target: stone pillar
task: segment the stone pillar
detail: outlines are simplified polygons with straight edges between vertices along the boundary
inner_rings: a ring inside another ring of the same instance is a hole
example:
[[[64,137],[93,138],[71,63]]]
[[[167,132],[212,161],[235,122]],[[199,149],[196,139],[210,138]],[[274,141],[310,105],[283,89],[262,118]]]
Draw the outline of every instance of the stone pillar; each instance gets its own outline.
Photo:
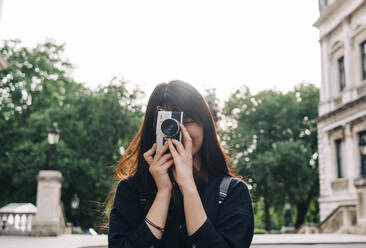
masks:
[[[355,159],[354,156],[354,149],[352,133],[351,126],[348,122],[345,126],[344,145],[344,154],[343,152],[345,159],[343,164],[344,166],[344,173],[345,177],[349,180],[350,184],[349,182],[347,186],[347,191],[349,191],[351,195],[352,194],[353,184],[352,186],[351,180],[355,177],[354,172],[354,167],[353,169]]]
[[[366,230],[366,175],[360,175],[359,177],[355,178],[354,183],[356,188],[357,196],[357,227],[361,229]],[[366,234],[366,232],[365,230],[365,234]]]
[[[349,207],[344,207],[342,211],[343,211],[342,218],[343,216],[342,224],[343,222],[342,229],[345,233],[349,233],[352,226],[352,218]]]
[[[353,78],[352,71],[353,66],[352,50],[353,52],[350,35],[351,31],[350,22],[350,18],[345,18],[342,24],[343,28],[343,32],[344,50],[344,58],[345,72],[346,84],[346,88],[349,89],[353,87]]]
[[[321,56],[321,77],[320,102],[324,102],[330,99],[331,95],[331,91],[329,81],[329,71],[330,59],[328,53],[328,36],[326,36],[320,40]]]
[[[33,224],[32,233],[33,235],[48,236],[55,236],[63,234],[65,227],[65,223],[62,222],[63,219],[61,215],[63,215],[60,204],[61,198],[61,188],[62,176],[61,172],[53,170],[41,170],[37,177],[38,182],[37,193],[37,213]]]

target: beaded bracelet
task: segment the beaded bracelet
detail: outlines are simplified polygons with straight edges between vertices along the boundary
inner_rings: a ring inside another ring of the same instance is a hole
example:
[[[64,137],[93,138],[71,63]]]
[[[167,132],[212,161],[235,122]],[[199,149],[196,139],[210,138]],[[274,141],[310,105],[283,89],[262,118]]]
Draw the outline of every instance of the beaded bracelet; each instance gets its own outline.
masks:
[[[164,232],[165,229],[156,225],[153,223],[148,219],[147,218],[146,216],[145,221],[154,227],[162,232]]]

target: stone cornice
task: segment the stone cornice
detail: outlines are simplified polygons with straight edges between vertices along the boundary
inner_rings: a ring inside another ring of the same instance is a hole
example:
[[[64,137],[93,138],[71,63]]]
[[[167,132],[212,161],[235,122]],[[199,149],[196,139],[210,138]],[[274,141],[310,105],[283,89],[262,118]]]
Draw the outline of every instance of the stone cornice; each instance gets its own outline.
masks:
[[[321,12],[320,16],[317,21],[312,25],[320,30],[320,37],[319,42],[330,32],[340,24],[343,20],[354,12],[359,6],[363,4],[366,0],[337,0],[331,4],[327,9]]]
[[[322,23],[333,13],[334,13],[337,8],[341,5],[343,0],[337,0],[330,5],[323,11],[321,12],[319,17],[313,25],[314,27],[319,28]]]
[[[41,170],[37,176],[37,180],[46,181],[53,181],[62,182],[63,180],[62,173],[60,171],[52,170]]]
[[[315,119],[315,123],[318,123],[344,111],[362,102],[366,102],[366,95],[364,95],[355,100],[345,104],[338,108],[328,113],[318,117],[319,118]]]
[[[357,36],[360,33],[366,29],[366,25],[362,24],[358,24],[352,31],[351,35],[350,36],[351,39],[354,39],[356,35]]]

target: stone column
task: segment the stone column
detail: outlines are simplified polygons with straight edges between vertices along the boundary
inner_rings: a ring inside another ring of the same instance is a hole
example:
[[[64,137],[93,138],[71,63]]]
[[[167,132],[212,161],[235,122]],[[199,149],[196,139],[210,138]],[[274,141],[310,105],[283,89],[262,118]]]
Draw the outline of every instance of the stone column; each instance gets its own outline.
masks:
[[[344,144],[345,152],[343,153],[345,158],[344,163],[344,171],[345,176],[348,180],[347,190],[352,194],[353,192],[352,188],[353,190],[352,179],[355,177],[354,172],[354,167],[353,169],[355,159],[354,156],[354,150],[352,132],[350,123],[345,124],[345,131]]]
[[[343,26],[344,51],[344,60],[345,72],[346,84],[346,88],[342,97],[342,102],[345,103],[349,102],[354,99],[353,98],[354,74],[352,70],[354,69],[353,62],[354,62],[353,57],[353,51],[352,47],[351,34],[350,36],[351,31],[350,18],[345,18],[342,24]]]
[[[331,92],[329,81],[329,74],[330,67],[329,69],[330,61],[331,63],[330,58],[328,54],[328,36],[326,36],[320,40],[321,56],[321,82],[320,97],[321,102],[324,102],[328,100],[331,96]]]
[[[37,177],[38,182],[37,193],[37,213],[33,224],[32,233],[33,235],[46,236],[56,236],[64,233],[65,223],[62,222],[62,214],[60,205],[61,195],[61,183],[63,178],[61,172],[53,170],[41,170]]]
[[[360,230],[364,230],[364,234],[366,234],[366,176],[364,175],[360,175],[359,177],[355,178],[354,183],[356,188],[357,196],[357,226]]]
[[[351,31],[350,22],[349,18],[345,18],[342,24],[343,28],[343,32],[344,50],[344,56],[345,72],[346,84],[346,88],[350,89],[353,85],[353,81],[352,68],[353,61],[352,56],[352,47],[350,35]]]

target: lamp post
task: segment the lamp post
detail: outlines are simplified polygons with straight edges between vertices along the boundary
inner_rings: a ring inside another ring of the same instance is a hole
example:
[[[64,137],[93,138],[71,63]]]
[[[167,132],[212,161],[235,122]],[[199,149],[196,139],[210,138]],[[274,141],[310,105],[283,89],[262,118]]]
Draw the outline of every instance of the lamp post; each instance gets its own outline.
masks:
[[[40,170],[37,176],[38,185],[37,186],[37,198],[36,203],[37,207],[37,211],[34,222],[32,224],[32,233],[37,236],[49,236],[60,235],[64,233],[65,227],[64,229],[65,224],[62,217],[63,213],[60,209],[62,182],[63,179],[62,174],[58,169],[56,146],[60,137],[60,131],[57,127],[57,123],[54,122],[48,132],[48,148],[46,154],[46,160],[44,166],[44,170]]]
[[[56,122],[53,122],[51,127],[49,131],[48,132],[48,137],[49,149],[47,155],[46,170],[58,170],[59,166],[58,165],[57,153],[56,146],[59,140],[60,135],[60,131]]]
[[[288,196],[287,195],[285,199],[284,212],[284,225],[281,229],[281,232],[284,233],[294,233],[295,231],[295,229],[292,223],[291,210],[291,206],[290,202],[288,198]]]
[[[284,225],[286,226],[290,226],[292,224],[291,217],[291,206],[289,201],[287,197],[286,198],[284,208]]]
[[[80,199],[79,199],[77,194],[75,192],[74,194],[71,201],[71,205],[73,218],[74,222],[74,226],[77,226],[78,225],[77,214],[77,210],[79,206]]]

